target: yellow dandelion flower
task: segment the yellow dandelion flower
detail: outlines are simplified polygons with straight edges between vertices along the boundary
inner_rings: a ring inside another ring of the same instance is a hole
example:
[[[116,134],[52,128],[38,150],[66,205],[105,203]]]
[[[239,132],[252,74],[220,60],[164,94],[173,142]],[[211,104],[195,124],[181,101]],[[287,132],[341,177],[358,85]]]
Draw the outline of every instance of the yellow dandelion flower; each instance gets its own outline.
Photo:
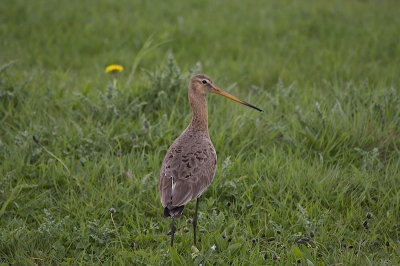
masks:
[[[105,72],[106,73],[112,72],[111,73],[115,72],[119,72],[123,71],[123,67],[120,65],[113,64],[108,66],[107,65]]]

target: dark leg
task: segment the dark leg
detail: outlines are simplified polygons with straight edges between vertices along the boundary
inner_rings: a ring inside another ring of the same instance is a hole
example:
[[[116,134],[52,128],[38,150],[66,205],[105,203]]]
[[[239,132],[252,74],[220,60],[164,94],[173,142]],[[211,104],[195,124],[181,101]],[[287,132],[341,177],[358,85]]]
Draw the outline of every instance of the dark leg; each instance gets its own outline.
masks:
[[[173,246],[174,236],[175,230],[176,228],[174,223],[174,219],[175,218],[171,217],[172,220],[171,225],[171,247]]]
[[[196,200],[196,205],[195,212],[193,220],[193,224],[194,240],[194,245],[196,245],[196,234],[197,220],[197,216],[199,201],[199,196]]]

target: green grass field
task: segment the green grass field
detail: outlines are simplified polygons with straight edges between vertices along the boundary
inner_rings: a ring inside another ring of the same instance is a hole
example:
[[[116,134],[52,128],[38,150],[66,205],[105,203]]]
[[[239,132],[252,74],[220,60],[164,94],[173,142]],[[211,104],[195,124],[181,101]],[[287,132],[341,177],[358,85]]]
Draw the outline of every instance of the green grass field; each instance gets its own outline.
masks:
[[[2,1],[0,14],[0,265],[322,265],[400,265],[400,5],[397,0],[331,1],[211,1],[27,1]],[[200,243],[193,247],[192,226],[188,220],[193,216],[195,203],[189,203],[178,221],[174,248],[169,247],[170,220],[161,218],[163,212],[158,193],[159,168],[168,147],[190,122],[191,114],[187,98],[187,84],[193,73],[206,73],[221,88],[263,109],[264,114],[215,95],[208,95],[210,135],[218,154],[218,169],[213,183],[201,198],[199,212]],[[115,89],[111,75],[104,73],[108,64],[124,65]]]

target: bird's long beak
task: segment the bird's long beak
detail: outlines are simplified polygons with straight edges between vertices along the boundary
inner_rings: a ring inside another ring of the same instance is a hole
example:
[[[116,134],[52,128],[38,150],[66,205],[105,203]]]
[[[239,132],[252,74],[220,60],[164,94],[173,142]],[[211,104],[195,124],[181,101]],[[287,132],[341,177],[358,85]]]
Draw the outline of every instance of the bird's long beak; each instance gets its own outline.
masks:
[[[263,110],[262,110],[257,107],[242,100],[241,100],[234,96],[221,90],[221,89],[215,87],[214,89],[213,87],[212,93],[215,93],[223,96],[237,102],[252,108],[257,110],[261,112],[263,112]]]

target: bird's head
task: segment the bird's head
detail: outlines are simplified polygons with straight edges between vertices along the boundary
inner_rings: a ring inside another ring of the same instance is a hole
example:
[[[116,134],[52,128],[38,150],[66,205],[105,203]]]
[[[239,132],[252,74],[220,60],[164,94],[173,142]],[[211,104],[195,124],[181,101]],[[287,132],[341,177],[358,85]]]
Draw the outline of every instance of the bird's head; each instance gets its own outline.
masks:
[[[193,77],[192,78],[189,84],[189,96],[190,94],[197,95],[204,95],[207,93],[215,93],[247,106],[257,110],[261,112],[263,112],[263,110],[262,110],[257,107],[237,98],[237,97],[234,96],[225,92],[217,87],[211,79],[207,76],[203,74],[198,74]]]
[[[203,74],[198,74],[193,77],[192,78],[189,85],[189,93],[200,94],[204,95],[207,93],[212,93],[214,89],[218,89],[217,87],[211,79],[207,76]]]

